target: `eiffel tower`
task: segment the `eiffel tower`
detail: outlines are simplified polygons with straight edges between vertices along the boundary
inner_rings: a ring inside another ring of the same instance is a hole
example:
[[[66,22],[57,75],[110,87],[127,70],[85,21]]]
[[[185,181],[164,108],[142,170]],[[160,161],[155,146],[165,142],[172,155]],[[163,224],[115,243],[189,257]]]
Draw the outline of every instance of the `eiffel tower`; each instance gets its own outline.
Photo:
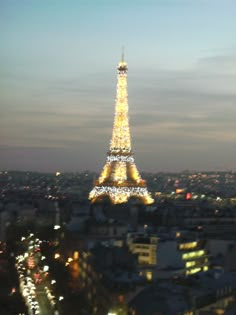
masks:
[[[131,147],[131,142],[129,122],[128,109],[127,77],[128,68],[127,64],[124,60],[124,53],[122,53],[122,58],[117,67],[118,77],[116,101],[114,122],[111,142],[105,165],[98,179],[94,181],[94,186],[89,195],[89,199],[93,203],[104,198],[107,195],[113,204],[119,204],[127,202],[132,197],[139,199],[145,204],[150,204],[154,202],[146,186],[146,181],[141,178],[134,161],[133,153]]]

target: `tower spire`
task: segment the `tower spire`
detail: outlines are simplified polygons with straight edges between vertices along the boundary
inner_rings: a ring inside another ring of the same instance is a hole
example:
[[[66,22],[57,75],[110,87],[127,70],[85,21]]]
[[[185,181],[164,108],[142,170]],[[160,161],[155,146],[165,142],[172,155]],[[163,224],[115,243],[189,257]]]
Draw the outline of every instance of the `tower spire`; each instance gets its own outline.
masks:
[[[124,46],[122,46],[122,51],[121,58],[121,62],[124,62]]]
[[[151,204],[153,201],[147,189],[145,180],[144,182],[141,177],[134,162],[133,152],[131,146],[131,140],[129,123],[128,108],[127,77],[128,67],[124,59],[124,52],[122,48],[122,59],[119,63],[117,69],[118,74],[117,77],[117,89],[114,121],[111,142],[105,165],[98,179],[94,183],[94,187],[89,195],[89,199],[93,202],[106,196],[108,196],[113,204],[117,204],[127,202],[129,198],[134,197],[141,199],[146,204]]]

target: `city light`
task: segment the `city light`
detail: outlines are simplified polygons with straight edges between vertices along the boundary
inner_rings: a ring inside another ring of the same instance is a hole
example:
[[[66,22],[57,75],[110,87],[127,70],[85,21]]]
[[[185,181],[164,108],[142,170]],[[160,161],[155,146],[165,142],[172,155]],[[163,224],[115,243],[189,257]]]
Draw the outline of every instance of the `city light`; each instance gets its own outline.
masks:
[[[149,281],[153,280],[152,279],[152,272],[151,271],[147,271],[146,274],[146,279]]]
[[[186,275],[189,275],[197,273],[197,272],[201,271],[201,268],[199,267],[192,269],[186,271]]]
[[[80,259],[79,258],[79,252],[78,251],[74,251],[73,256],[74,260]]]
[[[196,248],[198,246],[198,242],[194,241],[196,242],[193,242],[183,243],[179,245],[180,250],[186,250]]]
[[[198,250],[200,251],[195,251],[187,253],[184,253],[182,256],[182,257],[184,260],[191,259],[197,257],[199,257],[205,255],[205,251],[203,250]]]
[[[186,268],[192,267],[192,266],[196,265],[196,262],[194,261],[188,261],[190,262],[186,262]]]
[[[54,256],[55,260],[56,259],[60,258],[60,254],[59,253],[55,253]]]

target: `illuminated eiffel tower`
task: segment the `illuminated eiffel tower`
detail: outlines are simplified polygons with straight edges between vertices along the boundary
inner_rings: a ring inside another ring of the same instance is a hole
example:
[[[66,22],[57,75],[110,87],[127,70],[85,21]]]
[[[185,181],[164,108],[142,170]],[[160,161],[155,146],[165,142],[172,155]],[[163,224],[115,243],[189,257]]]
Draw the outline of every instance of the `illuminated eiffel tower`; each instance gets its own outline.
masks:
[[[107,195],[113,204],[118,204],[127,202],[132,197],[139,199],[141,199],[144,204],[151,204],[153,201],[146,187],[146,181],[142,179],[136,167],[131,147],[130,126],[129,128],[128,106],[127,81],[127,74],[128,68],[126,63],[124,60],[124,55],[122,52],[122,57],[117,68],[118,76],[117,91],[114,122],[111,142],[105,165],[98,179],[94,181],[94,186],[89,195],[89,198],[93,204],[97,200],[103,199]]]

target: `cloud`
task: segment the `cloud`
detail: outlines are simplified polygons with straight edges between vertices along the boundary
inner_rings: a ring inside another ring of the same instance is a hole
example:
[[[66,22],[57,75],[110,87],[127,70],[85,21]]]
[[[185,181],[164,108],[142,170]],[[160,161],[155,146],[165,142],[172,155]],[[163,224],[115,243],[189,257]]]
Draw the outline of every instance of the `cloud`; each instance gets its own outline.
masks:
[[[1,165],[2,169],[13,170],[11,169],[20,170],[43,171],[55,172],[59,170],[62,171],[82,171],[86,169],[97,169],[101,168],[100,164],[102,159],[102,153],[100,153],[100,149],[96,147],[98,159],[94,161],[94,156],[89,145],[85,144],[83,147],[78,146],[73,148],[59,148],[43,146],[42,147],[28,146],[0,146],[1,152]],[[98,158],[101,154],[101,159]],[[102,150],[104,149],[102,146]]]
[[[235,90],[236,74],[232,68],[236,60],[236,56],[217,56],[209,58],[200,59],[192,69],[186,70],[165,70],[155,69],[128,73],[128,83],[131,135],[135,153],[144,169],[153,170],[158,167],[189,168],[202,165],[212,167],[211,159],[215,161],[215,165],[225,165],[231,167],[235,165],[232,156],[236,155],[235,143],[236,95]],[[13,156],[22,156],[22,168],[26,154],[35,159],[36,153],[42,158],[43,164],[37,159],[38,164],[46,168],[46,161],[48,156],[48,163],[56,158],[57,153],[60,157],[60,166],[77,168],[75,156],[80,156],[78,164],[80,169],[87,168],[98,170],[102,168],[111,137],[114,113],[116,88],[115,75],[112,80],[104,73],[100,73],[101,78],[77,77],[45,81],[36,88],[34,84],[30,98],[15,88],[15,95],[6,92],[4,98],[4,116],[0,117],[2,129],[1,143],[10,145],[3,149],[5,156],[4,165],[14,167],[14,162],[21,163]],[[31,167],[38,165],[31,161]],[[183,165],[186,156],[186,166]],[[205,160],[201,156],[208,156]]]
[[[222,74],[226,74],[228,76],[232,75],[236,75],[236,55],[231,54],[233,55],[226,55],[214,56],[202,58],[198,61],[197,66],[199,70],[199,71],[222,75]]]
[[[208,58],[198,62],[195,69],[187,71],[161,71],[160,73],[152,71],[151,75],[152,81],[147,81],[147,72],[145,75],[143,88],[139,85],[132,90],[130,94],[130,99],[131,107],[130,109],[132,126],[145,125],[156,125],[158,128],[158,123],[165,122],[175,122],[183,126],[198,120],[198,124],[202,121],[208,123],[210,128],[215,128],[219,123],[220,125],[233,121],[236,113],[235,109],[236,95],[235,91],[236,75],[230,74],[213,75],[210,71],[207,73],[207,67],[202,71],[198,65],[204,63],[214,64],[219,61],[226,63],[227,57],[222,58],[218,57]],[[236,60],[236,57],[230,56],[228,63],[233,65]]]

